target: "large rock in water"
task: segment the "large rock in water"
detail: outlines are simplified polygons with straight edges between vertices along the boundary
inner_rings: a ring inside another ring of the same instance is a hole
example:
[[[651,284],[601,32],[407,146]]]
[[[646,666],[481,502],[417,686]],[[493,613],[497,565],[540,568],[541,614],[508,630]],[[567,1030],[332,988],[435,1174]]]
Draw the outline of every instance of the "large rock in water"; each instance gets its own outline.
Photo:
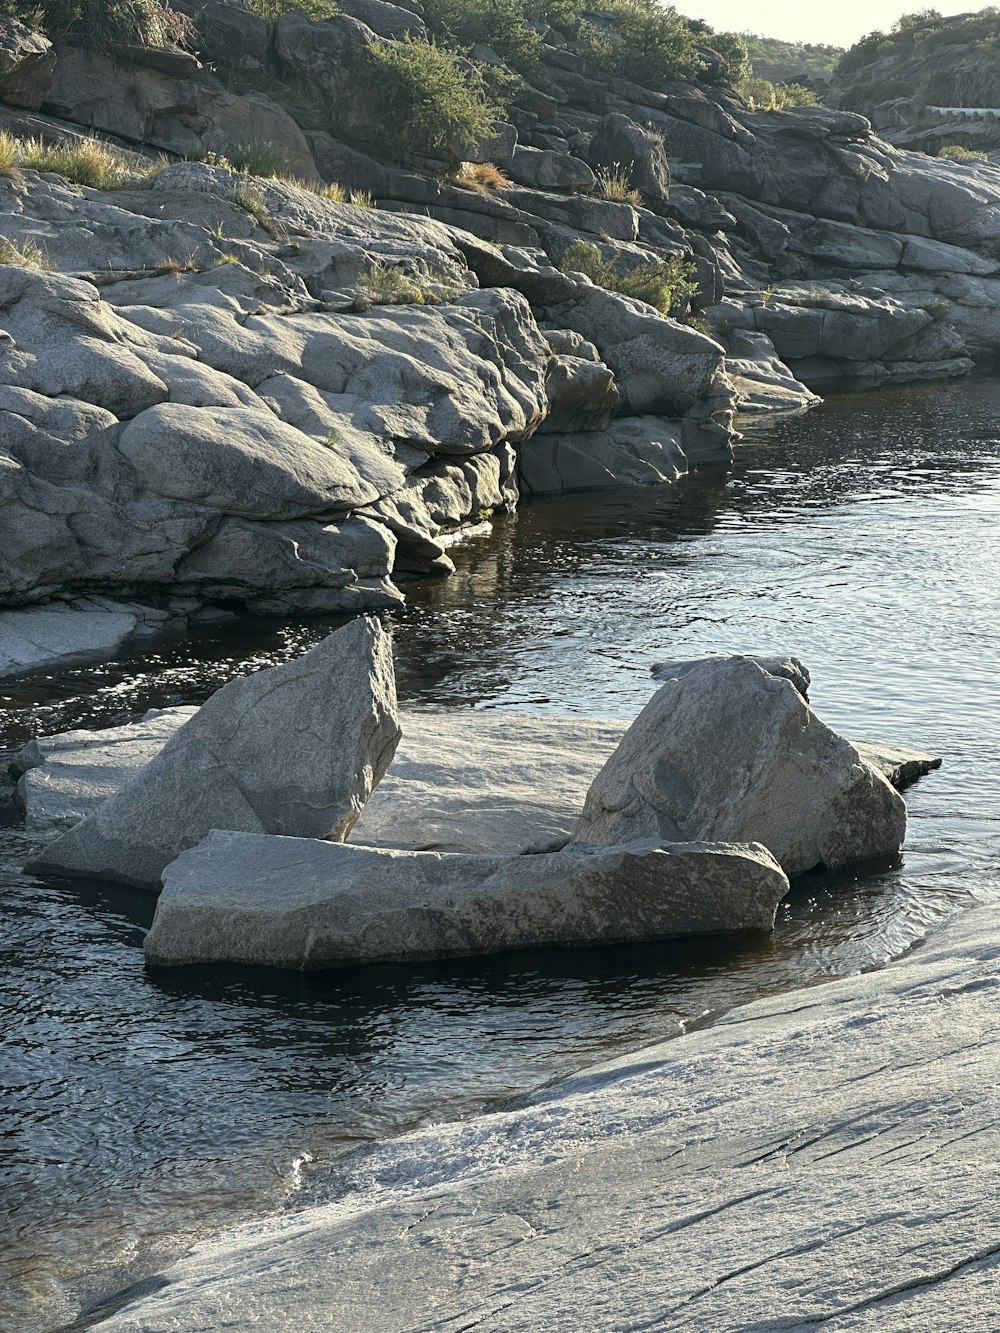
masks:
[[[881,773],[861,759],[856,749],[821,723],[789,679],[770,674],[749,657],[681,664],[640,714],[591,786],[573,841],[609,846],[644,838],[764,843],[790,876],[820,865],[831,867],[898,854],[906,832],[906,804]]]
[[[392,757],[399,736],[390,638],[375,619],[361,618],[337,631],[299,659],[225,684],[133,780],[92,815],[51,845],[31,870],[106,879],[157,889],[164,866],[215,828],[303,837],[345,839]]]
[[[363,848],[312,841],[216,831],[169,867],[145,949],[150,964],[171,965],[227,961],[302,969],[491,953],[520,948],[632,942],[692,934],[772,929],[777,904],[788,890],[786,878],[764,847],[696,844],[583,849],[531,856],[475,856]]]

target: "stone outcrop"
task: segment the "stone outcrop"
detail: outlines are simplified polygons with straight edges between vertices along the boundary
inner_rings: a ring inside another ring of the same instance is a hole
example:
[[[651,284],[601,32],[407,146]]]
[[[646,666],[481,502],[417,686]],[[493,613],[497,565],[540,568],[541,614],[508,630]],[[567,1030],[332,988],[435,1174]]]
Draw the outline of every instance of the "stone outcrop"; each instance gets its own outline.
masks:
[[[105,657],[129,641],[140,639],[168,628],[182,628],[186,621],[184,614],[159,607],[126,603],[100,597],[84,597],[40,606],[0,611],[0,678],[17,674],[58,661]]]
[[[400,712],[402,734],[391,765],[361,813],[348,838],[352,843],[410,850],[512,854],[558,849],[574,831],[591,783],[628,728],[627,721],[454,709]],[[25,825],[35,836],[52,836],[92,814],[105,799],[122,789],[189,718],[193,710],[176,708],[150,711],[139,723],[96,731],[73,731],[31,741],[16,754],[9,768],[18,781],[16,797],[25,814]],[[941,758],[902,746],[853,742],[859,756],[899,789],[941,765]],[[809,674],[796,658],[755,658],[769,674],[787,677],[805,698]],[[676,667],[660,666],[653,675],[670,674]]]
[[[393,577],[449,571],[443,534],[516,504],[518,477],[532,492],[670,481],[687,469],[730,459],[733,411],[801,410],[816,400],[809,386],[886,383],[965,373],[1000,349],[1000,171],[902,152],[878,137],[863,115],[818,106],[757,113],[726,84],[723,63],[706,55],[703,81],[649,87],[598,68],[570,26],[540,32],[542,71],[514,91],[507,121],[459,156],[505,167],[490,189],[462,171],[452,150],[388,156],[371,78],[370,50],[426,32],[425,17],[406,7],[364,0],[325,22],[289,11],[273,24],[218,0],[190,0],[208,70],[184,52],[59,50],[9,21],[0,40],[0,126],[52,139],[94,130],[132,146],[136,165],[153,154],[275,154],[287,174],[372,195],[378,209],[353,207],[286,183],[188,161],[110,193],[61,185],[53,176],[0,180],[0,237],[52,264],[51,275],[7,265],[0,295],[3,523],[15,538],[0,560],[0,601],[14,605],[86,593],[226,601],[266,614],[387,608],[401,597]],[[577,240],[593,245],[616,278],[679,260],[693,276],[698,330],[557,267]],[[244,504],[209,480],[237,459]],[[594,357],[548,347],[545,335],[571,331]],[[21,98],[6,85],[32,72],[36,92]],[[80,467],[58,464],[71,440]],[[265,458],[261,441],[274,437],[281,457]],[[266,76],[273,97],[246,89]],[[265,515],[274,488],[285,498]],[[185,477],[183,458],[203,462]]]
[[[997,909],[970,910],[885,969],[767,998],[733,1010],[706,1027],[583,1071],[517,1104],[458,1123],[436,1124],[373,1146],[337,1176],[337,1195],[202,1244],[104,1320],[108,1333],[142,1333],[151,1328],[191,1333],[232,1321],[264,1330],[321,1325],[333,1333],[390,1333],[434,1325],[510,1329],[512,1299],[522,1333],[644,1324],[684,1333],[755,1328],[903,1333],[968,1325],[984,1333],[995,1325],[1000,1223],[997,1213]],[[472,1265],[475,1283],[455,1282]]]
[[[229,682],[179,728],[151,762],[88,818],[48,847],[33,868],[40,873],[108,879],[156,890],[164,866],[215,828],[319,838],[345,839],[390,762],[399,736],[389,635],[374,619],[361,618],[332,634],[298,660]]]
[[[657,410],[684,412],[675,467],[614,472],[616,452],[606,453],[602,485],[669,479],[701,459],[707,437],[727,455],[728,433],[703,415],[725,401],[721,348],[648,312],[588,318],[568,310],[557,352],[543,335],[530,302],[544,299],[558,315],[581,286],[550,266],[502,252],[435,222],[336,203],[291,185],[187,162],[108,196],[37,178],[28,189],[0,180],[0,226],[12,244],[39,246],[57,272],[5,265],[1,281],[0,462],[6,477],[0,504],[7,541],[0,555],[0,600],[15,604],[92,592],[234,602],[264,614],[386,608],[401,599],[392,576],[449,570],[442,533],[517,503],[516,452],[539,428],[558,434],[612,429],[632,440],[643,425],[609,418],[623,406],[614,371],[595,345],[570,329],[575,319],[610,344],[624,318],[635,326],[623,373],[634,399],[645,356],[650,380],[668,371],[677,382],[673,397],[661,391]],[[493,280],[485,291],[470,263]],[[650,438],[674,431],[661,421]]]
[[[899,855],[906,830],[905,804],[880,771],[863,762],[855,748],[824,726],[786,675],[773,676],[750,657],[680,664],[632,725],[590,788],[574,840],[586,844],[611,845],[643,838],[762,842],[791,877],[819,865],[831,867]]]
[[[301,969],[494,953],[513,949],[641,941],[694,934],[772,929],[777,904],[787,891],[787,880],[769,854],[759,846],[696,844],[585,849],[521,857],[474,856],[362,848],[296,839],[215,832],[167,868],[154,922],[144,944],[147,962],[158,966],[227,961]]]

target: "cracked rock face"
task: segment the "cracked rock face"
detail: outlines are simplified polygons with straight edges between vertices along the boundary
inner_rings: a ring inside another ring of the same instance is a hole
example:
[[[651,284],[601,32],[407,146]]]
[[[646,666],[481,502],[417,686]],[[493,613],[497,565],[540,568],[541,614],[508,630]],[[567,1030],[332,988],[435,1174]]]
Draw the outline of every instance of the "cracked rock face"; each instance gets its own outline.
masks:
[[[340,629],[297,660],[226,684],[177,732],[135,779],[47,849],[35,868],[44,873],[107,879],[156,890],[164,866],[215,828],[343,840],[390,763],[399,735],[389,634],[372,618],[361,618]]]
[[[771,675],[752,659],[746,657],[680,664],[642,712],[592,784],[573,841],[608,846],[641,838],[758,841],[767,847],[790,877],[821,864],[830,867],[899,854],[905,834],[906,804],[881,773],[863,761],[853,746],[826,727],[809,707],[789,678]]]
[[[320,968],[375,961],[412,960],[500,952],[511,949],[637,941],[722,931],[772,929],[777,904],[787,891],[787,880],[769,854],[760,846],[695,844],[582,849],[529,856],[456,855],[332,845],[320,842],[215,832],[167,869],[154,923],[145,943],[147,961],[160,965],[226,961],[294,968]]]

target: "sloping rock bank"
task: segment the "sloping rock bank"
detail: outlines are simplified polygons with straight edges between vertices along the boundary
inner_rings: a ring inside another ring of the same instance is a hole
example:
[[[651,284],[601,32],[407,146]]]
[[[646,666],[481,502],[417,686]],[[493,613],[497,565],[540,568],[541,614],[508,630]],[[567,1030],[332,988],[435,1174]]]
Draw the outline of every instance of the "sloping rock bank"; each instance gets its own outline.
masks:
[[[905,959],[883,970],[744,1006],[714,1025],[570,1079],[515,1110],[420,1132],[360,1155],[338,1183],[336,1201],[201,1245],[164,1275],[166,1285],[99,1323],[109,1333],[206,1333],[226,1322],[277,1332],[291,1326],[406,1333],[433,1327],[577,1333],[581,1328],[768,1329],[903,1333],[963,1326],[986,1333],[998,1324],[1000,1096],[996,1086],[996,910],[982,908],[967,914]]]
[[[291,12],[272,22],[216,0],[196,7],[201,49],[222,79],[182,52],[144,48],[99,55],[52,44],[10,19],[0,25],[0,128],[74,144],[97,132],[123,143],[120,188],[99,191],[27,169],[0,178],[0,238],[12,263],[0,265],[0,606],[46,606],[99,593],[175,617],[209,607],[277,615],[381,610],[398,602],[403,579],[450,570],[449,535],[515,505],[520,495],[673,481],[691,467],[730,460],[733,411],[808,407],[816,387],[846,378],[868,384],[966,373],[1000,348],[1000,171],[897,150],[877,137],[863,115],[814,107],[754,112],[726,81],[724,62],[708,60],[698,83],[636,84],[593,63],[576,16],[543,31],[535,81],[513,74],[508,119],[460,154],[507,170],[493,189],[463,175],[457,158],[411,151],[388,160],[370,82],[370,52],[426,32],[421,16],[379,2],[322,22]],[[679,320],[609,288],[677,261],[694,281],[669,307]],[[223,169],[218,155],[263,148],[304,185]],[[31,665],[15,629],[0,626],[0,663]],[[319,193],[323,181],[371,195],[378,207],[355,207]],[[150,168],[150,152],[209,155],[209,160]],[[602,286],[567,268],[580,241]],[[629,178],[624,197],[602,197],[615,170]],[[236,90],[247,78],[264,80],[274,96]],[[84,629],[69,651],[95,643]]]
[[[72,187],[49,175],[0,180],[0,234],[20,251],[43,252],[54,273],[10,263],[0,267],[0,517],[0,604],[25,605],[97,592],[149,602],[164,618],[214,603],[266,614],[379,610],[400,602],[399,579],[452,569],[445,549],[449,532],[517,504],[519,448],[540,428],[530,490],[594,485],[590,459],[542,474],[538,460],[565,456],[564,437],[604,460],[597,484],[658,484],[702,463],[729,460],[732,397],[719,344],[635,302],[558,274],[542,257],[520,269],[497,254],[493,287],[484,291],[467,255],[489,249],[440,223],[336,203],[300,187],[188,162],[111,193]],[[0,622],[0,661],[29,665],[17,624]],[[550,322],[544,334],[520,285],[544,287]],[[64,621],[68,651],[86,651],[95,637]],[[372,289],[381,281],[408,294],[405,305]],[[611,406],[626,412],[609,433]]]

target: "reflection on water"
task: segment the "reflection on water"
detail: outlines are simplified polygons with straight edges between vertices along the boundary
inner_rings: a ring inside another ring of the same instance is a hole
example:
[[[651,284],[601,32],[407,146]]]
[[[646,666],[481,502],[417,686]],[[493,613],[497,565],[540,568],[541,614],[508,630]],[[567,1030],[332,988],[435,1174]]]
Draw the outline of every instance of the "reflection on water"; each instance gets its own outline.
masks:
[[[859,878],[818,875],[799,881],[772,937],[566,952],[299,976],[232,969],[147,974],[140,949],[152,904],[127,890],[36,883],[17,873],[27,845],[13,829],[0,844],[0,960],[6,1037],[0,1103],[0,1271],[0,1328],[50,1329],[153,1266],[188,1236],[296,1195],[304,1155],[309,1194],[332,1188],[327,1168],[366,1141],[430,1119],[466,1114],[626,1048],[665,1037],[757,995],[884,963],[957,908],[998,892],[1000,711],[997,702],[1000,481],[1000,385],[984,383],[843,398],[806,417],[767,425],[743,446],[734,475],[701,474],[682,488],[534,504],[457,551],[455,578],[412,585],[395,627],[400,697],[421,704],[632,716],[651,694],[650,662],[714,652],[797,650],[812,669],[820,715],[850,735],[914,743],[944,754],[947,766],[910,792],[911,827],[904,866]],[[0,690],[0,744],[11,747],[33,732],[118,723],[152,705],[198,700],[238,670],[279,660],[315,641],[329,624],[253,625],[171,642],[97,668],[61,669]]]

